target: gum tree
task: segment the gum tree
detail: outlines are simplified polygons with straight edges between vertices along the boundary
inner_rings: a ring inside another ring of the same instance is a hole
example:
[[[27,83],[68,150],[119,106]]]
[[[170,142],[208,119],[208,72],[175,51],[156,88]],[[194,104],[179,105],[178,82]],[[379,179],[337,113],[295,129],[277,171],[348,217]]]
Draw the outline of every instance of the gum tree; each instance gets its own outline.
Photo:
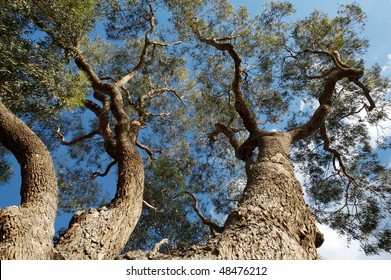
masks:
[[[389,170],[380,163],[370,141],[368,125],[376,125],[386,118],[389,105],[386,94],[389,82],[380,76],[380,67],[366,68],[361,58],[369,43],[359,36],[365,20],[363,12],[355,5],[342,6],[338,15],[331,18],[318,11],[292,24],[284,19],[293,12],[292,4],[270,2],[259,16],[251,18],[245,8],[234,9],[227,1],[165,1],[150,3],[142,1],[74,1],[68,0],[43,5],[40,1],[16,2],[11,8],[3,7],[20,25],[12,38],[25,39],[24,29],[35,28],[43,33],[26,41],[23,67],[34,62],[46,75],[39,76],[23,68],[21,77],[13,75],[2,81],[3,103],[25,118],[11,102],[13,94],[24,90],[19,81],[32,81],[38,94],[56,109],[49,111],[57,122],[56,135],[76,164],[54,164],[44,142],[2,104],[0,140],[15,156],[22,167],[22,204],[1,209],[1,259],[39,259],[112,259],[119,256],[131,235],[127,249],[145,248],[149,242],[158,243],[152,251],[129,251],[121,258],[272,259],[315,259],[324,236],[316,229],[316,218],[361,241],[369,254],[389,249],[390,231],[385,220],[389,212]],[[96,178],[107,174],[112,167],[117,168],[115,194],[111,201],[89,210],[86,205],[98,205]],[[70,209],[85,208],[76,212],[68,227],[53,244],[53,229],[58,197],[60,206]],[[228,216],[222,226],[208,219],[199,208],[197,193],[211,194],[216,208]],[[52,47],[54,65],[66,73],[55,80],[57,72],[49,72],[51,64],[36,58],[47,57],[30,51],[36,41]],[[302,188],[295,175],[292,160],[307,174],[306,181],[312,212],[305,202]],[[107,38],[91,37],[91,32],[104,24]],[[41,119],[36,125],[43,131],[54,124]],[[58,81],[63,87],[52,90],[45,79]],[[75,130],[75,138],[68,142],[62,132]],[[176,248],[160,247],[163,243],[169,243],[178,238]],[[199,232],[188,228],[199,217]],[[29,106],[27,112],[37,113],[43,111]],[[50,143],[51,138],[43,133],[42,140]],[[183,232],[184,244],[175,232]],[[89,111],[89,121],[80,119]],[[159,16],[163,18],[163,24],[156,23]],[[139,151],[147,153],[143,161]],[[91,167],[107,171],[94,172]],[[231,178],[230,185],[221,180]],[[62,88],[72,91],[63,94]],[[204,228],[210,228],[209,237]],[[57,196],[57,180],[60,191]]]

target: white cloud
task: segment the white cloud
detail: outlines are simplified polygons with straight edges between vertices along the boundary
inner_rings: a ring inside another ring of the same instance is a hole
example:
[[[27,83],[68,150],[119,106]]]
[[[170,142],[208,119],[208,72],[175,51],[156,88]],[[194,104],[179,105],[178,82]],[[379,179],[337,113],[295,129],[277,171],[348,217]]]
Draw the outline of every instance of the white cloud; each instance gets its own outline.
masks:
[[[350,243],[345,237],[343,237],[337,234],[334,230],[327,226],[318,224],[319,230],[324,234],[325,240],[322,246],[318,249],[318,253],[320,254],[322,258],[329,260],[343,260],[376,259],[391,259],[391,254],[386,254],[371,256],[366,256],[362,249],[361,249],[359,241],[352,240]]]
[[[376,148],[378,143],[379,138],[387,137],[391,136],[391,120],[386,120],[388,121],[384,121],[379,124],[379,127],[368,125],[367,125],[370,138],[370,144],[372,148]]]
[[[387,60],[388,59],[386,63],[382,68],[383,74],[387,76],[391,76],[391,54],[388,54],[387,56]]]

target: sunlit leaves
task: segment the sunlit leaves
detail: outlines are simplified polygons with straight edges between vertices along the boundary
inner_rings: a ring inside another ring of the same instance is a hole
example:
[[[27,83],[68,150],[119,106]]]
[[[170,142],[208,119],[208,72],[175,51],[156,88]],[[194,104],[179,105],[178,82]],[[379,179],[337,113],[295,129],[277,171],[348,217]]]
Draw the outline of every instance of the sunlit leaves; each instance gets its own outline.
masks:
[[[59,0],[57,1],[44,2],[42,1],[30,1],[28,8],[33,15],[31,16],[41,29],[46,32],[49,37],[64,48],[76,47],[86,36],[88,32],[92,30],[96,18],[97,0],[78,1],[76,0]]]
[[[72,92],[69,96],[66,96],[63,98],[67,109],[72,109],[78,107],[82,107],[87,95],[87,93],[90,87],[90,83],[84,72],[79,71],[75,77],[74,78],[74,88]]]
[[[365,23],[364,21],[365,17],[363,12],[357,5],[351,4],[350,5],[342,6],[337,17],[330,18],[325,14],[319,11],[315,11],[303,20],[299,20],[297,23],[293,34],[296,41],[301,49],[312,49],[332,51],[339,51],[342,55],[351,56],[357,54],[363,54],[368,46],[368,40],[359,37],[359,32],[363,28]],[[348,60],[348,57],[343,58]]]

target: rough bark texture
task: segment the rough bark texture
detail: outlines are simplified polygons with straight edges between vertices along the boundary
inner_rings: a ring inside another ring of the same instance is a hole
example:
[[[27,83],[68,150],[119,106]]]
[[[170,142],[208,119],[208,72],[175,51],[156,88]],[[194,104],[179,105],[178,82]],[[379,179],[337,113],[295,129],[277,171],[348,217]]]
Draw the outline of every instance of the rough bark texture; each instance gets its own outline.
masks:
[[[320,246],[323,240],[321,234],[315,226],[315,217],[309,210],[304,201],[300,184],[295,177],[288,155],[290,149],[291,139],[289,133],[270,133],[260,138],[259,143],[260,154],[257,161],[248,172],[248,181],[242,198],[236,210],[231,213],[226,222],[224,231],[211,240],[204,246],[193,246],[186,251],[172,256],[153,255],[140,252],[131,252],[123,257],[128,258],[174,258],[199,259],[316,259],[317,255],[316,248]]]
[[[57,181],[51,157],[47,149],[38,136],[21,121],[17,118],[0,102],[0,140],[3,145],[13,153],[20,165],[22,181],[21,190],[21,206],[11,206],[4,209],[0,210],[0,259],[51,259],[53,256],[53,246],[54,224],[57,208]]]
[[[144,181],[144,175],[142,159],[135,148],[135,141],[138,130],[141,125],[137,122],[125,122],[117,125],[116,134],[118,135],[117,146],[118,168],[119,171],[116,196],[109,205],[96,209],[91,209],[87,211],[79,211],[73,218],[67,231],[61,237],[56,248],[62,258],[69,259],[112,259],[119,255],[136,225],[141,214],[142,208]]]
[[[252,166],[248,173],[248,182],[238,208],[227,219],[225,231],[217,239],[214,243],[215,248],[213,253],[217,258],[228,259],[315,259],[317,255],[315,243],[317,230],[315,226],[315,220],[305,204],[300,185],[296,178],[288,157],[290,142],[290,138],[286,133],[260,137],[259,145],[260,153],[256,164]]]

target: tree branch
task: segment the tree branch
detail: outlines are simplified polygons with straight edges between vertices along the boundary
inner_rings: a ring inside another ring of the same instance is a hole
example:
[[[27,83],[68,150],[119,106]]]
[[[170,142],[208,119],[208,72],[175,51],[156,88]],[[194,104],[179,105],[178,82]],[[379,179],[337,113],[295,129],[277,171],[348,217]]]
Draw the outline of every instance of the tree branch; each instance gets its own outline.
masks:
[[[328,151],[334,155],[333,162],[334,169],[337,171],[340,171],[336,165],[335,160],[338,160],[339,165],[343,173],[350,181],[354,181],[356,179],[351,175],[349,174],[344,164],[340,153],[335,149],[330,147],[330,142],[329,138],[327,134],[325,122],[324,121],[320,128],[320,134],[324,143],[324,150]]]
[[[103,173],[97,172],[93,172],[91,175],[91,179],[94,179],[99,176],[99,177],[103,177],[107,175],[113,166],[117,164],[117,160],[112,161],[109,165],[108,165],[106,169]]]
[[[163,47],[166,47],[174,45],[182,44],[183,42],[179,40],[180,41],[176,41],[169,43],[165,43],[154,41],[150,41],[150,44]]]
[[[144,200],[143,201],[143,205],[152,210],[156,212],[163,213],[164,211],[163,209],[159,209],[153,206]]]
[[[216,123],[215,126],[215,134],[211,133],[209,139],[212,140],[212,137],[215,136],[215,137],[217,136],[216,133],[223,133],[228,139],[231,145],[234,148],[236,155],[240,147],[240,145],[238,141],[234,132],[228,127],[222,124],[218,123]]]
[[[198,207],[198,201],[194,194],[190,193],[192,192],[185,191],[184,193],[188,194],[189,195],[193,198],[194,202],[193,207],[194,210],[201,220],[203,224],[209,226],[212,232],[222,233],[224,229],[224,227],[221,227],[219,226],[215,223],[209,220],[204,216],[202,214],[199,210]]]
[[[90,110],[95,114],[98,119],[98,123],[100,134],[103,136],[105,148],[108,154],[114,159],[116,159],[116,143],[113,132],[110,127],[109,122],[108,112],[110,109],[110,104],[108,98],[104,97],[102,100],[104,106],[103,108],[94,102],[90,100],[84,101],[85,107]]]
[[[365,105],[368,110],[368,111],[372,111],[376,106],[375,103],[369,93],[370,93],[370,90],[360,81],[356,78],[351,80],[359,87],[363,90],[363,93],[366,98],[368,101],[370,105],[369,107],[366,105]]]
[[[162,153],[162,149],[156,149],[152,151],[148,146],[144,145],[137,141],[136,144],[136,146],[146,151],[152,160],[153,156],[153,154],[156,153]]]
[[[58,124],[57,127],[56,134],[61,141],[61,144],[64,145],[68,146],[73,145],[86,139],[91,138],[95,135],[101,134],[100,133],[100,132],[96,130],[93,131],[85,135],[80,136],[70,141],[69,142],[65,141],[65,137],[60,133],[60,127]]]
[[[197,39],[206,44],[212,46],[221,51],[227,51],[231,57],[234,61],[235,66],[235,70],[234,79],[232,83],[232,89],[234,93],[235,97],[235,109],[242,119],[245,127],[251,133],[255,133],[260,132],[256,119],[246,104],[245,97],[241,89],[241,86],[243,82],[243,76],[244,70],[241,58],[231,43],[221,43],[221,41],[225,41],[227,38],[218,39],[214,38],[210,39],[204,38],[196,28],[193,24],[192,28],[193,32],[197,38]]]
[[[149,7],[151,15],[149,19],[148,20],[150,25],[150,29],[146,32],[144,39],[144,44],[142,52],[138,63],[130,72],[115,83],[116,86],[120,88],[122,87],[138,73],[145,63],[148,53],[148,49],[151,44],[150,37],[150,35],[154,32],[155,28],[155,16],[154,12],[152,8],[152,4],[150,4]]]
[[[351,81],[355,82],[359,87],[363,89],[365,95],[371,104],[370,109],[374,108],[374,103],[369,95],[369,91],[358,79],[362,77],[363,73],[363,69],[348,68],[340,59],[338,52],[331,53],[323,51],[316,51],[306,50],[303,52],[310,52],[329,56],[333,61],[337,68],[329,74],[324,83],[323,90],[318,99],[320,104],[318,108],[314,113],[310,120],[305,124],[289,131],[293,142],[303,139],[309,136],[321,127],[329,113],[332,106],[332,98],[337,82],[347,77]]]
[[[169,247],[168,239],[166,238],[162,240],[161,241],[154,245],[154,247],[151,252],[150,254],[153,254],[151,255],[158,253],[158,252],[161,247],[161,246],[166,245],[167,250],[169,255],[171,255],[171,253]]]

